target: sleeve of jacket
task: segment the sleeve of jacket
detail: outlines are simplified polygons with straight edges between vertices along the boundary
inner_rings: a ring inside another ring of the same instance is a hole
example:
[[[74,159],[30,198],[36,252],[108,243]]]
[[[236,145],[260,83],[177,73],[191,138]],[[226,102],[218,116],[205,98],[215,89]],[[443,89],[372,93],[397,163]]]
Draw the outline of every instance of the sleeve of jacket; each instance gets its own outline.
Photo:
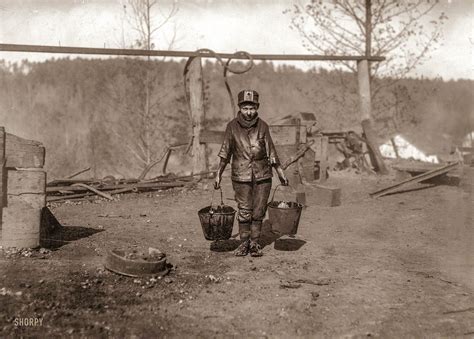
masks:
[[[266,145],[268,152],[268,157],[270,162],[272,166],[279,165],[280,165],[280,161],[275,148],[270,132],[268,125],[266,127],[265,140],[266,138]]]
[[[219,157],[228,162],[229,162],[232,154],[231,153],[232,134],[231,129],[231,124],[229,123],[226,128],[224,135],[224,139],[219,152],[218,155]]]

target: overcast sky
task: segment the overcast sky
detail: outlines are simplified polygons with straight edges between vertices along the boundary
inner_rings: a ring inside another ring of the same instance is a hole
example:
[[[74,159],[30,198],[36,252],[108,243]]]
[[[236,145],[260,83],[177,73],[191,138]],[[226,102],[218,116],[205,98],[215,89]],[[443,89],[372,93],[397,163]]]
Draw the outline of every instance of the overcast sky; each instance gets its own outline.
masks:
[[[198,48],[210,48],[220,52],[232,52],[243,50],[253,53],[273,53],[304,54],[308,53],[302,46],[300,36],[289,28],[290,18],[281,12],[290,7],[293,1],[269,0],[179,0],[179,12],[167,26],[162,35],[157,36],[156,47],[166,49],[174,26],[178,37],[174,50],[194,50]],[[124,0],[0,0],[0,43],[9,43],[94,47],[121,48],[123,39],[129,44],[133,37],[124,16]],[[468,78],[474,79],[472,47],[474,42],[473,21],[474,0],[441,0],[436,16],[443,10],[449,18],[445,28],[443,45],[433,53],[431,59],[416,69],[412,75],[423,75],[429,77],[440,76],[446,79]],[[0,52],[0,58],[10,60],[28,59],[39,60],[52,55]],[[304,68],[322,65],[319,63],[298,63]],[[165,4],[169,5],[171,1],[165,0]],[[168,9],[164,5],[163,13]]]

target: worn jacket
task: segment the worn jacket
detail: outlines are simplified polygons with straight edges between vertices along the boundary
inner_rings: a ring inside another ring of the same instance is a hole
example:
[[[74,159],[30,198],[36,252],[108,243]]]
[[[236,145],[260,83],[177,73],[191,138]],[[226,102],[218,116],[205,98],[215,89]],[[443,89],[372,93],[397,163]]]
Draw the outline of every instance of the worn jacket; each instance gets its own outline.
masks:
[[[258,181],[264,180],[272,177],[272,166],[280,163],[270,134],[268,125],[262,120],[259,117],[257,121],[251,128],[244,128],[239,122],[237,118],[228,123],[226,130],[223,143],[218,156],[228,162],[232,159],[231,168],[231,177],[233,181],[247,182],[255,180]]]

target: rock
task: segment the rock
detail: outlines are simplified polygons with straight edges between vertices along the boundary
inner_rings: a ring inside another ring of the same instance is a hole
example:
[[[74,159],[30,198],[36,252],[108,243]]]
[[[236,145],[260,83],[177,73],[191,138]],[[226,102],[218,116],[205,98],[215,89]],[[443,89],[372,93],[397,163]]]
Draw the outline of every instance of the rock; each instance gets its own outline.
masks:
[[[216,283],[220,282],[220,278],[216,277],[213,275],[206,275],[206,279],[207,278],[212,282]]]
[[[311,292],[311,298],[314,302],[315,301],[318,299],[319,295],[319,293],[317,292]]]
[[[160,259],[165,257],[167,255],[160,250],[156,248],[150,247],[149,246],[148,251],[149,256],[153,258],[154,259]]]
[[[280,288],[284,288],[293,289],[300,288],[302,285],[298,283],[289,282],[285,282],[280,284]]]
[[[332,282],[331,281],[329,278],[322,278],[318,280],[317,280],[315,284],[319,286],[328,285]]]

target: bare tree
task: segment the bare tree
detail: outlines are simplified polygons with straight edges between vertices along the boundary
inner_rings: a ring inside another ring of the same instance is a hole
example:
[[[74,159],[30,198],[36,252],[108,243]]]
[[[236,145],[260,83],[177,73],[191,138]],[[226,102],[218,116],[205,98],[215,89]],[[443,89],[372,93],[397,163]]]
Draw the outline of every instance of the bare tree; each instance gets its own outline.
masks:
[[[129,21],[132,28],[137,35],[137,37],[134,43],[134,47],[147,50],[153,50],[156,46],[154,40],[157,34],[164,26],[168,24],[171,20],[178,12],[179,8],[177,0],[173,0],[171,7],[165,12],[161,9],[159,0],[127,0],[132,12],[129,13]],[[176,25],[174,25],[173,33],[171,38],[168,42],[168,50],[172,47],[176,39]]]
[[[428,14],[432,13],[439,1],[433,0],[372,0],[371,34],[372,38],[370,54],[374,56],[385,56],[386,60],[382,62],[371,62],[370,67],[372,83],[372,97],[375,113],[388,104],[379,95],[384,88],[393,85],[425,60],[431,51],[436,48],[442,36],[442,25],[448,18],[443,12],[435,19],[428,22]],[[366,15],[365,1],[359,0],[313,0],[305,5],[297,4],[291,9],[284,11],[292,16],[291,27],[300,33],[304,47],[315,54],[366,55]],[[332,63],[333,68],[342,66],[355,73],[357,69],[355,62]],[[399,104],[399,97],[390,104]],[[342,88],[353,93],[354,89]]]
[[[114,134],[121,137],[125,143],[125,147],[138,162],[140,168],[145,169],[159,157],[166,145],[166,136],[170,134],[166,129],[165,114],[160,104],[163,98],[170,90],[170,86],[164,83],[164,76],[157,80],[157,72],[153,72],[154,61],[147,55],[146,61],[137,63],[136,67],[142,68],[138,72],[143,73],[142,81],[139,85],[140,89],[135,100],[131,98],[129,103],[124,105],[123,97],[125,89],[119,84],[112,86],[110,92],[115,108],[130,118],[127,122],[121,124],[119,130],[115,130]],[[128,22],[131,29],[134,33],[134,40],[130,47],[147,50],[152,50],[159,46],[167,45],[168,50],[176,41],[176,25],[172,23],[172,19],[178,12],[179,8],[177,0],[172,1],[171,6],[165,7],[164,1],[156,0],[128,0],[123,5],[123,15]],[[162,33],[164,27],[169,24],[173,24],[171,39],[165,39],[163,34],[164,44],[157,40],[158,33]],[[122,26],[122,40],[125,44],[125,34]],[[130,102],[135,103],[130,106]]]
[[[377,0],[372,2],[372,17],[371,24],[372,32],[371,55],[388,57],[385,62],[375,62],[371,64],[371,72],[374,77],[380,76],[389,77],[397,79],[403,77],[421,63],[435,47],[442,35],[442,26],[447,18],[443,12],[439,17],[426,23],[424,19],[437,5],[439,1],[421,0]],[[321,54],[364,55],[366,45],[365,2],[358,0],[345,0],[317,1],[313,0],[308,5],[294,5],[293,9],[284,12],[292,14],[292,27],[300,33],[305,47],[312,52]],[[356,65],[351,62],[343,62],[347,69],[356,72]]]

